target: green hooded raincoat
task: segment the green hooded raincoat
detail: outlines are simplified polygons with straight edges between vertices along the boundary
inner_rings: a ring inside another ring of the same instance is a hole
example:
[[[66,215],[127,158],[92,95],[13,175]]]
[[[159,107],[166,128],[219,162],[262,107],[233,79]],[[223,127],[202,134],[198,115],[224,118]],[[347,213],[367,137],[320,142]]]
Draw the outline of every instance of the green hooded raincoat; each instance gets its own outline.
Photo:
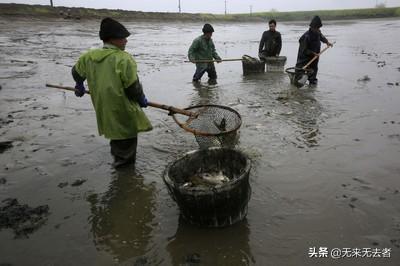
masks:
[[[128,99],[123,88],[127,88],[137,80],[137,66],[135,61],[131,55],[126,52],[121,50],[114,46],[107,45],[100,49],[92,49],[81,56],[75,66],[75,69],[81,77],[86,78],[90,89],[90,95],[95,109],[99,134],[113,140],[127,139],[137,137],[138,132],[150,131],[152,128],[151,124],[147,117],[137,102]]]
[[[212,59],[222,60],[216,51],[214,43],[212,39],[206,39],[204,35],[201,35],[194,40],[191,45],[188,52],[188,57],[190,61],[203,60],[214,60]],[[208,64],[206,63],[197,63],[196,66],[206,68]]]

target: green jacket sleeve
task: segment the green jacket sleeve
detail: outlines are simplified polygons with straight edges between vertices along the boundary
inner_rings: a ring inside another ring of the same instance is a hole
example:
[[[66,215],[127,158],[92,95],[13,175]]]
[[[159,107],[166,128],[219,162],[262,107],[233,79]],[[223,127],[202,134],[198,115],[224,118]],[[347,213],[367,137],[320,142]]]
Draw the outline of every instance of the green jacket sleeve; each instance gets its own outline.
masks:
[[[120,76],[123,88],[127,88],[131,86],[138,79],[137,72],[137,65],[134,59],[129,55],[128,55],[120,62],[118,71],[120,72]]]
[[[139,101],[140,98],[144,96],[142,85],[139,80],[137,73],[137,65],[134,59],[130,56],[124,60],[122,61],[121,66],[120,72],[122,84],[126,95],[129,99],[135,101]]]
[[[191,61],[195,61],[196,59],[196,52],[198,49],[198,47],[199,43],[197,39],[195,39],[192,43],[188,51],[188,59]]]
[[[212,48],[212,55],[214,59],[221,60],[221,59],[217,52],[216,51],[215,46],[213,41],[211,39],[212,44],[211,42]]]
[[[81,55],[77,62],[73,68],[72,72],[73,74],[74,80],[78,82],[78,80],[76,80],[76,78],[85,80],[87,75],[86,70],[86,59],[87,53]],[[75,72],[77,73],[74,73]]]

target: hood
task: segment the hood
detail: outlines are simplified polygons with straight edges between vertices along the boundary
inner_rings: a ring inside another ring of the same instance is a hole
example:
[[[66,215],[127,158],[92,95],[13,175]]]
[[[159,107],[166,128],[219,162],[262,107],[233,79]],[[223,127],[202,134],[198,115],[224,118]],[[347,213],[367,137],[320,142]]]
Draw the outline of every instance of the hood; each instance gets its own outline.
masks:
[[[90,52],[90,55],[89,55],[92,60],[96,62],[100,62],[102,61],[110,55],[116,53],[120,51],[118,48],[104,48],[102,49],[95,49]]]
[[[322,27],[322,22],[319,16],[314,16],[312,20],[311,21],[309,26],[313,28],[318,28]]]

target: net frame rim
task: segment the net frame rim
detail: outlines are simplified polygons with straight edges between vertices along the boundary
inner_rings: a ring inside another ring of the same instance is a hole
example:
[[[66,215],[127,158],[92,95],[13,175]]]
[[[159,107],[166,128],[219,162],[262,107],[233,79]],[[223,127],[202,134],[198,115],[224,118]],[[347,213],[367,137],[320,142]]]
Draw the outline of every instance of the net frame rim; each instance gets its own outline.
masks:
[[[173,113],[172,116],[174,120],[180,127],[189,132],[195,135],[206,136],[204,137],[220,136],[228,134],[235,132],[241,127],[242,123],[242,118],[238,111],[230,107],[222,105],[210,104],[202,104],[204,105],[200,105],[190,106],[185,108],[182,110],[187,110],[189,111],[196,108],[213,107],[224,109],[229,111],[235,114],[239,118],[239,122],[234,129],[217,133],[211,133],[193,129],[187,126],[187,121],[188,121],[194,117],[189,117],[186,121],[185,123],[181,123],[176,116],[176,113]]]
[[[306,74],[311,74],[315,71],[313,69],[309,68],[305,69],[297,67],[289,67],[291,68],[286,68],[285,71],[287,73],[290,75],[294,75],[296,73],[296,69],[297,70],[304,72]]]

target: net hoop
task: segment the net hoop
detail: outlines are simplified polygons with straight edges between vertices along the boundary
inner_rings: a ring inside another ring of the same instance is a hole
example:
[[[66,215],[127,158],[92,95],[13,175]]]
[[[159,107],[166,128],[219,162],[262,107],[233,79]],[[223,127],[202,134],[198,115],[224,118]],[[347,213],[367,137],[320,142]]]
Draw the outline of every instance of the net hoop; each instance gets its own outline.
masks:
[[[184,123],[180,122],[178,118],[176,117],[177,113],[172,113],[172,116],[175,122],[183,129],[195,135],[205,136],[207,137],[216,136],[220,136],[235,132],[241,127],[242,122],[241,115],[235,110],[231,108],[226,106],[210,104],[205,104],[207,105],[201,105],[191,106],[183,109],[189,111],[190,111],[194,109],[203,108],[217,108],[227,110],[232,113],[236,116],[239,122],[236,124],[234,128],[226,131],[222,131],[218,133],[212,133],[194,129],[187,125],[189,123],[198,117],[195,116],[189,117]],[[201,115],[201,111],[196,114]]]

